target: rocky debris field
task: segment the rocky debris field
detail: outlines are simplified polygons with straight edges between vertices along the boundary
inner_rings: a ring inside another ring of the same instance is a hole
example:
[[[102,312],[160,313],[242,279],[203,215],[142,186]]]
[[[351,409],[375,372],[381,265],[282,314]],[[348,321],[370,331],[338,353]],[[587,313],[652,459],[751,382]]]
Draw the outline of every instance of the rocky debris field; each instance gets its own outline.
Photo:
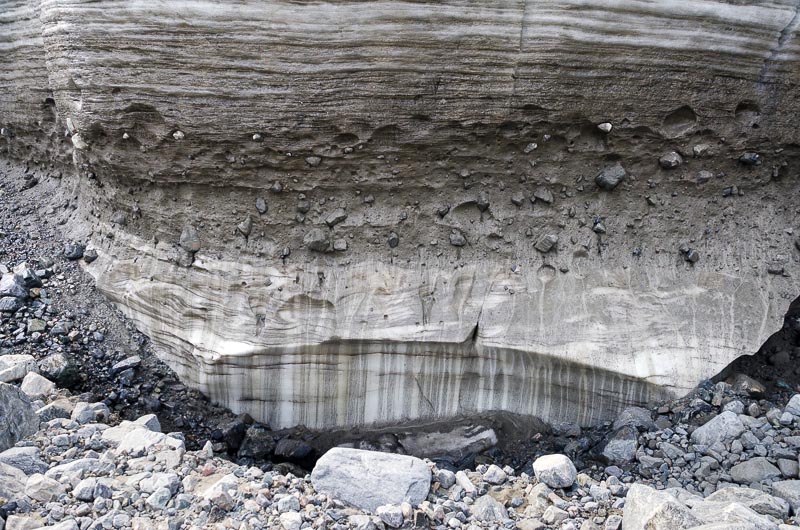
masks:
[[[800,394],[794,395],[784,406],[765,409],[762,403],[738,396],[727,383],[719,383],[693,399],[693,406],[710,419],[699,427],[692,421],[667,424],[668,415],[632,408],[620,417],[620,431],[635,433],[626,444],[610,445],[608,457],[617,463],[579,468],[564,454],[543,455],[525,470],[482,464],[471,470],[453,470],[411,456],[348,448],[333,448],[318,460],[311,474],[299,475],[237,464],[215,455],[210,441],[199,451],[187,451],[182,433],[163,433],[155,413],[109,426],[110,411],[105,404],[62,399],[37,409],[25,391],[34,388],[0,383],[2,414],[14,428],[4,434],[4,448],[14,437],[25,436],[0,454],[0,529],[15,530],[44,528],[61,530],[114,529],[322,529],[457,528],[580,529],[791,529],[800,509],[800,481],[798,477],[798,448],[800,444]]]
[[[155,356],[145,337],[137,332],[95,290],[78,265],[93,258],[92,249],[62,239],[57,228],[68,205],[48,206],[34,179],[0,173],[0,419],[0,529],[89,529],[270,528],[299,529],[480,528],[637,529],[641,528],[790,529],[800,509],[798,450],[800,446],[800,394],[794,364],[798,354],[800,320],[790,314],[782,331],[745,365],[754,377],[732,372],[725,381],[704,383],[684,399],[654,407],[625,409],[615,421],[586,430],[567,423],[527,435],[498,430],[498,436],[454,455],[423,459],[407,455],[410,443],[388,433],[329,450],[307,431],[276,432],[243,416],[237,417],[183,386]]]

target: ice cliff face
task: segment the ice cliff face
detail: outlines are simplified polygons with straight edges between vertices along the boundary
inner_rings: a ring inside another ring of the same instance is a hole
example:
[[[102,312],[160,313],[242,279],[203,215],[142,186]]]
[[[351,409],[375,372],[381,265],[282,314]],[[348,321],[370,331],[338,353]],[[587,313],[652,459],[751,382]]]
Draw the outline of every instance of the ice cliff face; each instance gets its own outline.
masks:
[[[591,425],[627,405],[683,393],[742,354],[753,353],[780,325],[790,302],[800,294],[800,182],[798,1],[767,2],[546,0],[509,2],[268,2],[0,0],[0,120],[4,157],[26,162],[32,175],[62,178],[62,196],[52,198],[57,209],[72,212],[68,230],[97,248],[100,258],[87,267],[102,289],[162,348],[163,356],[184,381],[231,407],[277,426],[324,427],[451,417],[496,409]]]

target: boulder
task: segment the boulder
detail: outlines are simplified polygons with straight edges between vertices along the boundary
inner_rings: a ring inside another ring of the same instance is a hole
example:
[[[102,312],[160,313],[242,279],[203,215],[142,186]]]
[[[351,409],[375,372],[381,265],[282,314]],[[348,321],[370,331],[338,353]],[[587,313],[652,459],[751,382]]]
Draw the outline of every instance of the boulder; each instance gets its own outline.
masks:
[[[636,428],[630,425],[627,425],[620,428],[616,431],[608,435],[604,441],[602,452],[602,456],[610,463],[616,463],[621,464],[631,462],[635,457],[638,446],[638,437]]]
[[[19,469],[27,475],[31,475],[37,473],[43,473],[48,469],[48,465],[40,458],[40,452],[38,448],[34,446],[28,446],[24,447],[12,447],[0,453],[0,462],[10,465]]]
[[[677,530],[693,528],[702,524],[701,520],[691,513],[690,509],[681,503],[673,496],[666,492],[656,490],[648,486],[640,484],[632,484],[627,494],[623,515],[622,530],[658,530],[662,529]]]
[[[28,291],[25,286],[23,278],[17,274],[11,273],[4,273],[0,279],[0,297],[26,298],[28,295]]]
[[[772,491],[774,496],[783,499],[789,503],[794,514],[800,514],[800,480],[787,480],[772,483]]]
[[[30,371],[24,378],[21,384],[20,389],[33,400],[45,398],[53,392],[56,388],[55,383],[40,375]]]
[[[620,429],[625,426],[630,426],[637,429],[650,431],[657,428],[655,423],[652,418],[652,414],[650,410],[640,407],[626,407],[619,415],[613,424],[613,429]]]
[[[311,475],[312,484],[316,490],[364,510],[375,512],[379,506],[407,502],[415,506],[426,499],[430,487],[431,472],[426,463],[416,457],[344,448],[333,448],[323,455],[316,464]]]
[[[729,443],[742,434],[745,430],[745,426],[736,414],[730,411],[725,411],[715,417],[705,424],[693,431],[690,438],[693,443],[710,446],[716,443]]]
[[[734,482],[741,484],[748,484],[761,482],[761,481],[781,477],[781,471],[764,457],[756,457],[733,466],[730,470],[730,475]]]
[[[784,410],[795,416],[800,416],[800,394],[794,394],[787,404]]]
[[[5,504],[3,501],[10,502],[24,497],[24,490],[27,478],[24,472],[17,468],[4,463],[0,461],[0,505]]]
[[[8,449],[21,439],[33,434],[38,430],[39,421],[30,399],[16,387],[0,382],[0,450]]]
[[[61,495],[65,493],[65,488],[57,481],[46,477],[42,474],[38,473],[28,477],[25,487],[25,494],[30,498],[44,504],[55,500]]]
[[[617,187],[622,182],[626,176],[626,170],[619,164],[610,166],[601,171],[595,178],[595,182],[602,190],[610,191]]]
[[[787,501],[781,498],[775,497],[758,490],[744,487],[727,487],[713,493],[706,498],[706,501],[710,502],[727,504],[732,503],[738,503],[748,507],[759,514],[772,516],[781,519],[788,517],[790,507]]]
[[[577,474],[576,468],[570,459],[564,455],[558,454],[552,454],[539,457],[533,464],[533,470],[537,480],[552,488],[566,488],[571,486],[575,481]]]
[[[38,371],[35,359],[33,356],[25,354],[14,354],[10,355],[0,356],[0,382],[5,383],[22,380],[28,373]]]
[[[691,513],[707,524],[718,524],[723,523],[734,527],[740,525],[746,526],[753,530],[778,530],[777,524],[771,521],[767,516],[761,515],[744,505],[736,502],[726,504],[709,502],[699,502],[692,507]]]

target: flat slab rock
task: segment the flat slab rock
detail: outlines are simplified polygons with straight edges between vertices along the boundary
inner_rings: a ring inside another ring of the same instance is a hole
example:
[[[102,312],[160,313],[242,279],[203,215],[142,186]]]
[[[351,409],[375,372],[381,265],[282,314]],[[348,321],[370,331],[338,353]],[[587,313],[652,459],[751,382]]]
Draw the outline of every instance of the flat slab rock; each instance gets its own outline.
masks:
[[[425,462],[415,457],[345,448],[333,448],[319,459],[311,475],[312,484],[316,490],[361,509],[375,513],[379,506],[407,502],[415,506],[422,502],[427,496],[431,481],[431,471]]]

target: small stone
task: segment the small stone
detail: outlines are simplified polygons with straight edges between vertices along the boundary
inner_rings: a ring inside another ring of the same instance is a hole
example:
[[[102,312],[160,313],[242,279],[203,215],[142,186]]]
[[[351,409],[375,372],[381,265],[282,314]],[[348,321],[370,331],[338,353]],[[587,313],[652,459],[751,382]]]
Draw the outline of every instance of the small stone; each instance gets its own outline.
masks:
[[[2,297],[0,300],[0,312],[13,313],[24,307],[24,304],[20,298],[12,297]]]
[[[68,244],[64,247],[63,254],[66,259],[74,261],[79,259],[83,256],[84,250],[84,246],[77,244]]]
[[[700,259],[700,255],[695,249],[691,248],[686,245],[682,245],[679,249],[679,251],[683,256],[685,261],[695,264]]]
[[[745,395],[754,398],[760,398],[764,396],[766,392],[766,387],[760,382],[745,374],[740,373],[735,375],[731,384],[732,388],[732,391],[740,395]]]
[[[542,517],[542,520],[545,524],[553,526],[559,525],[565,520],[569,517],[569,513],[555,506],[549,506],[545,511]]]
[[[194,253],[200,250],[201,246],[197,229],[190,225],[186,225],[182,230],[179,241],[180,246],[186,251],[190,253]]]
[[[327,232],[319,228],[315,228],[308,231],[305,235],[303,241],[306,247],[313,251],[320,252],[327,252],[329,248],[330,244]]]
[[[533,464],[533,470],[537,480],[552,488],[569,488],[575,481],[577,472],[573,463],[568,457],[560,454],[552,454],[539,457]]]
[[[262,215],[267,213],[268,209],[267,204],[264,198],[259,196],[256,200],[255,205],[257,212]]]
[[[284,530],[300,530],[303,523],[303,519],[300,513],[294,512],[289,512],[280,514],[279,518],[281,525]]]
[[[309,157],[305,157],[305,161],[308,165],[312,167],[316,167],[320,165],[322,158],[318,156],[307,156]]]
[[[446,469],[442,469],[437,472],[436,477],[442,488],[448,489],[454,485],[456,481],[456,475],[451,471]]]
[[[754,166],[761,165],[762,160],[760,155],[755,152],[745,152],[739,157],[738,161],[742,164],[748,166]]]
[[[679,153],[673,151],[662,155],[659,159],[659,165],[664,169],[674,169],[678,167],[683,163],[683,159]]]
[[[110,222],[122,226],[126,226],[128,222],[128,217],[126,213],[122,211],[116,211],[112,213],[110,218]]]
[[[146,504],[153,509],[158,510],[163,510],[168,504],[172,497],[172,493],[168,487],[161,487],[152,492],[146,500]]]
[[[336,239],[333,243],[333,247],[335,251],[343,251],[347,250],[348,246],[347,240],[339,238],[341,239]]]
[[[800,416],[800,394],[794,394],[787,404],[784,410],[789,413],[795,416]]]
[[[300,503],[297,497],[290,495],[285,495],[277,500],[276,504],[276,508],[279,513],[283,513],[291,511],[300,511]]]
[[[547,204],[552,204],[554,200],[554,197],[552,193],[548,188],[543,187],[539,187],[534,190],[533,195],[535,199],[543,202]]]
[[[86,264],[90,264],[94,262],[98,258],[98,254],[96,250],[94,249],[86,249],[84,252],[83,256],[83,260]]]
[[[82,480],[72,489],[72,494],[77,500],[90,502],[94,500],[94,491],[98,481],[93,476]]]
[[[507,474],[498,466],[492,463],[484,474],[484,480],[489,483],[495,485],[499,485],[504,483],[507,479]]]
[[[529,154],[538,148],[538,144],[534,143],[528,143],[523,150],[524,154]]]
[[[615,165],[610,166],[601,171],[595,178],[595,183],[602,189],[609,191],[614,189],[623,181],[626,176],[626,172],[620,163]]]
[[[84,140],[80,134],[76,133],[71,136],[71,141],[76,150],[84,150],[89,147],[88,143]]]
[[[237,229],[239,233],[248,238],[252,231],[253,223],[252,218],[249,214],[244,220],[237,225]]]
[[[388,239],[388,244],[390,248],[396,248],[398,245],[400,240],[398,234],[394,232],[390,232]]]
[[[487,195],[483,192],[480,192],[476,200],[476,204],[480,212],[485,212],[489,207],[489,200]]]
[[[180,141],[184,139],[185,138],[185,134],[182,131],[178,130],[172,134],[172,135],[174,139]]]
[[[613,127],[613,125],[612,124],[608,122],[604,122],[597,125],[597,128],[601,131],[605,133],[610,133]]]
[[[557,244],[559,239],[557,235],[551,234],[546,234],[539,239],[534,246],[535,249],[542,253],[546,253],[552,250]]]
[[[403,513],[401,507],[396,505],[386,505],[382,506],[379,506],[376,511],[376,515],[388,526],[394,528],[398,528],[402,526],[404,521]]]
[[[710,171],[701,170],[697,175],[696,179],[696,183],[703,184],[709,181],[713,178],[713,173],[709,172]]]
[[[342,208],[337,208],[330,214],[326,217],[325,221],[328,226],[332,227],[344,221],[347,217],[346,211]]]
[[[508,513],[504,506],[499,502],[489,495],[483,495],[476,500],[469,508],[470,513],[477,521],[484,522],[500,522],[508,518]]]
[[[126,358],[114,364],[109,370],[110,375],[115,375],[120,373],[126,370],[131,369],[138,367],[141,363],[142,359],[138,355],[134,355]]]
[[[462,247],[466,245],[467,241],[463,234],[458,229],[453,229],[449,236],[449,240],[451,245],[458,247]]]

